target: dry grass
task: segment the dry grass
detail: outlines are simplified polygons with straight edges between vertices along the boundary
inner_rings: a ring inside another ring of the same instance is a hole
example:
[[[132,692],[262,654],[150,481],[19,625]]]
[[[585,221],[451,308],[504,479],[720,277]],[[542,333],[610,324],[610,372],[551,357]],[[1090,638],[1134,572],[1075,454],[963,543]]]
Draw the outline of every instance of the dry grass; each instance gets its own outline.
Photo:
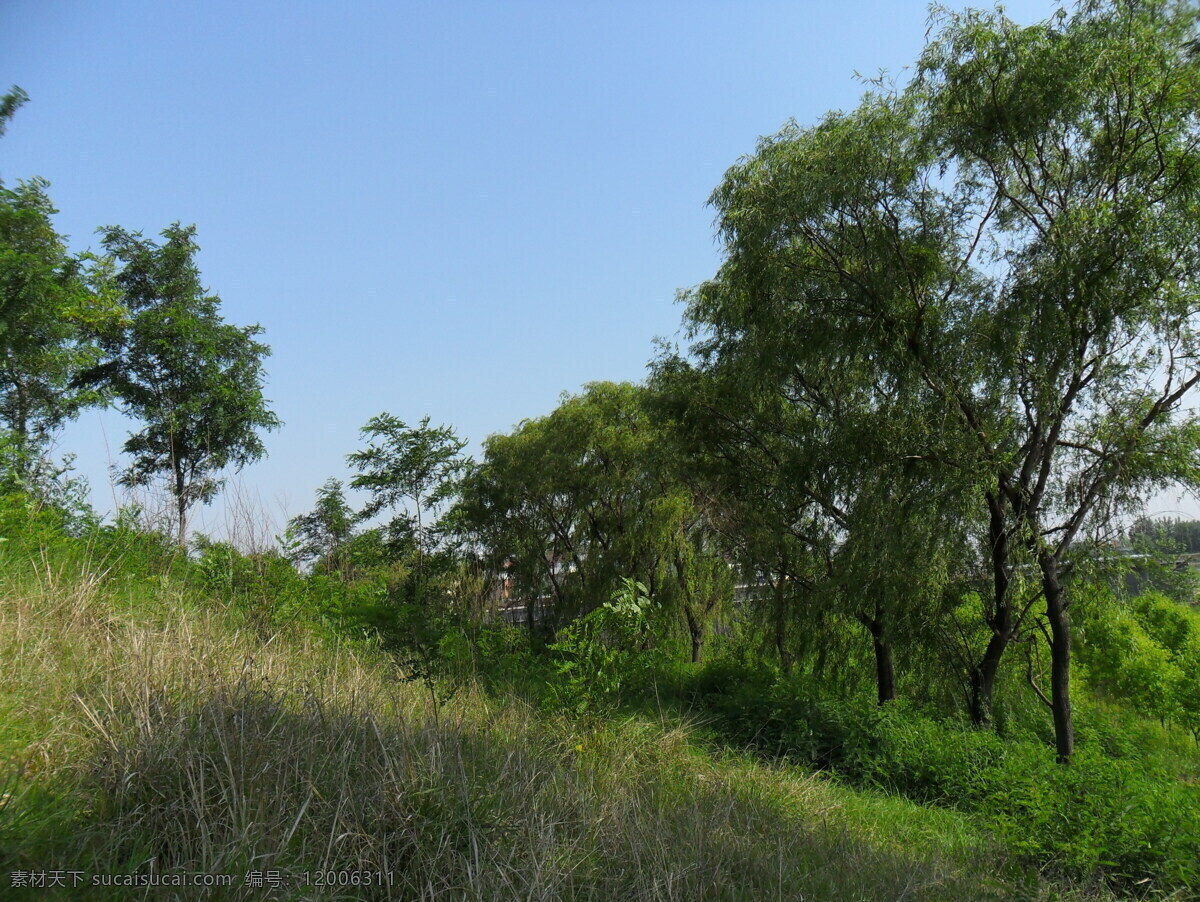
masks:
[[[159,871],[236,875],[227,889],[112,890],[111,898],[261,898],[264,891],[242,886],[244,872],[279,870],[285,879],[274,898],[417,899],[972,899],[1009,896],[1012,888],[992,881],[995,849],[972,850],[981,836],[958,817],[892,800],[856,796],[816,778],[698,752],[685,727],[638,721],[581,726],[470,690],[460,692],[435,723],[418,688],[401,682],[381,654],[297,635],[265,637],[232,628],[223,612],[201,610],[167,582],[147,590],[153,603],[133,606],[99,566],[58,567],[42,560],[33,572],[0,587],[0,699],[0,751],[8,760],[7,797],[0,800],[0,857],[7,869],[72,868],[94,873]],[[302,871],[389,873],[391,886],[319,888],[296,885]]]

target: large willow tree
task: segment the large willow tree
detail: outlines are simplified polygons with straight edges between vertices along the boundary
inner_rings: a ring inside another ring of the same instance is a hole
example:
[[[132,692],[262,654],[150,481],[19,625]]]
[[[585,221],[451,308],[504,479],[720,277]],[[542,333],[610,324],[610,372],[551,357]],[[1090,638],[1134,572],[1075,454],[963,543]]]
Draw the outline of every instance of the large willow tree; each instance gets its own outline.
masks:
[[[961,509],[990,577],[983,612],[989,638],[968,660],[972,714],[979,723],[989,720],[996,676],[1007,646],[1036,622],[1045,629],[1052,662],[1048,694],[1060,760],[1069,760],[1074,744],[1070,696],[1071,555],[1079,537],[1164,484],[1197,481],[1200,426],[1189,405],[1198,369],[1196,272],[1200,271],[1200,85],[1195,6],[1163,0],[1088,2],[1037,25],[1022,28],[997,11],[939,15],[911,85],[901,90],[877,83],[855,111],[829,115],[812,127],[789,126],[732,169],[712,197],[727,255],[717,277],[690,293],[687,317],[696,333],[698,365],[715,376],[732,368],[745,388],[742,407],[766,391],[802,412],[811,438],[830,409],[821,394],[855,392],[856,404],[828,420],[831,440],[846,441],[860,416],[876,468],[900,467],[944,499],[937,509]]]

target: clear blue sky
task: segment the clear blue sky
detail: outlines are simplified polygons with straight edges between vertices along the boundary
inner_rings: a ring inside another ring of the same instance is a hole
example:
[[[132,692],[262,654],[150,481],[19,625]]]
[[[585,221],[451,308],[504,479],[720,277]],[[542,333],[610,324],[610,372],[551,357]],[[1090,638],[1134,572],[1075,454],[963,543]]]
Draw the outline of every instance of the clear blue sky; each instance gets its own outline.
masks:
[[[472,443],[553,409],[559,395],[594,380],[641,380],[654,336],[675,336],[682,316],[673,294],[712,275],[719,261],[706,199],[728,166],[790,118],[812,123],[826,110],[853,106],[863,87],[853,76],[886,70],[902,78],[924,43],[928,9],[923,2],[621,2],[85,3],[9,0],[0,6],[0,90],[19,83],[31,97],[0,142],[0,179],[46,176],[60,213],[56,223],[77,251],[96,244],[94,229],[112,223],[154,234],[174,220],[198,225],[201,271],[232,323],[261,322],[272,350],[268,396],[287,425],[268,439],[269,458],[243,473],[244,490],[279,522],[310,507],[314,491],[328,476],[347,477],[344,456],[359,447],[358,430],[376,412],[451,424]],[[116,457],[129,425],[116,414],[89,412],[64,433],[60,450],[75,453],[99,508],[112,508],[107,463]],[[1019,22],[1043,19],[1054,9],[1049,0],[1017,0],[1006,7]],[[220,503],[197,517],[196,528],[221,532]]]

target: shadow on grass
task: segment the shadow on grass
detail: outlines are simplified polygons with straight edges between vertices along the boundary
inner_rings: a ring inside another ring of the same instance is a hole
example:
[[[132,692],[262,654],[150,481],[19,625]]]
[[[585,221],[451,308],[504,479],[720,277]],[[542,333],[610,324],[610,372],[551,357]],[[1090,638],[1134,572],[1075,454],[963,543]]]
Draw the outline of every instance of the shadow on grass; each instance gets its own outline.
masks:
[[[181,701],[145,692],[135,704],[113,708],[96,729],[102,738],[93,757],[76,765],[72,784],[55,795],[32,793],[0,810],[0,859],[9,871],[81,871],[86,889],[4,889],[12,898],[597,899],[973,899],[1009,896],[1011,888],[985,882],[983,861],[966,873],[960,864],[882,849],[806,810],[804,797],[780,792],[768,773],[745,775],[697,766],[677,734],[618,724],[578,742],[523,709],[464,692],[435,724],[402,686],[391,701],[350,694],[275,692],[269,684],[242,683]],[[90,887],[103,874],[171,875],[167,880],[229,877],[231,886]],[[29,807],[71,816],[29,821]]]

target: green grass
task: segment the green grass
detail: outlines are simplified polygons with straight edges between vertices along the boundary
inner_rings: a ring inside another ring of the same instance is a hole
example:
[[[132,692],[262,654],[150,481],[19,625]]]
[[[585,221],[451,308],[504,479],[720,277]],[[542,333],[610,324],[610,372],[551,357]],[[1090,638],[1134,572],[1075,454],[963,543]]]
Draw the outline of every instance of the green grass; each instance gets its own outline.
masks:
[[[1090,895],[1089,891],[1045,884],[963,814],[844,786],[796,768],[712,749],[694,726],[676,716],[647,714],[576,721],[467,684],[435,716],[421,687],[401,681],[388,658],[368,645],[331,641],[296,625],[274,633],[208,601],[176,576],[162,577],[136,554],[66,543],[21,561],[8,548],[0,593],[0,825],[0,894],[17,898],[261,898],[263,890],[241,885],[246,871],[279,871],[286,884],[276,899],[969,899]],[[99,874],[198,873],[234,875],[233,887],[201,889],[12,890],[9,872],[54,868]],[[298,874],[317,871],[391,874],[389,887],[300,888]]]
[[[1200,887],[1200,787],[1195,776],[1200,756],[1189,734],[1165,728],[1124,707],[1079,691],[1079,746],[1070,766],[1058,765],[1049,739],[1033,728],[1035,714],[1046,720],[1045,711],[1031,712],[1024,726],[1011,717],[1003,736],[956,719],[935,716],[902,699],[881,709],[871,698],[833,695],[811,681],[782,679],[766,669],[717,662],[698,670],[675,690],[685,705],[705,715],[711,745],[744,747],[765,759],[827,770],[856,793],[873,789],[970,818],[997,838],[1010,853],[1036,867],[1051,881],[1080,883],[1091,892],[1106,884],[1121,897],[1196,898]]]

